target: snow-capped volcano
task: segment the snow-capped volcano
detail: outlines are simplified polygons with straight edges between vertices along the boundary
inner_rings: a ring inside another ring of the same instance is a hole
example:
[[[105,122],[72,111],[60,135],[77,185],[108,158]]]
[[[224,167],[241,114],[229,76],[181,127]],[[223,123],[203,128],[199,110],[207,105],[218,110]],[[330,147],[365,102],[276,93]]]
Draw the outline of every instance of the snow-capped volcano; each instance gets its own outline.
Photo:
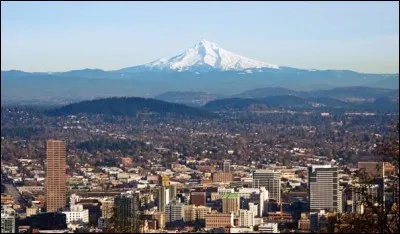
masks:
[[[200,68],[215,69],[225,71],[233,70],[237,71],[249,69],[266,68],[279,69],[279,66],[255,60],[241,56],[226,50],[220,47],[215,43],[206,40],[202,40],[192,48],[190,48],[181,54],[170,58],[163,58],[144,65],[146,67],[153,69],[160,69],[162,70],[167,69],[181,71],[192,70]]]

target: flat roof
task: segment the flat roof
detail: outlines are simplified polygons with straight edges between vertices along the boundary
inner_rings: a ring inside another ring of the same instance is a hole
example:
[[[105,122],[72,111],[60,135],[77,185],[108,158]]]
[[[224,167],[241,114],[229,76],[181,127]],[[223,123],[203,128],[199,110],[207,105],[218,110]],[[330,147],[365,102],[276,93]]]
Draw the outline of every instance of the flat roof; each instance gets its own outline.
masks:
[[[224,195],[223,198],[238,198],[238,194],[236,193],[228,193]]]

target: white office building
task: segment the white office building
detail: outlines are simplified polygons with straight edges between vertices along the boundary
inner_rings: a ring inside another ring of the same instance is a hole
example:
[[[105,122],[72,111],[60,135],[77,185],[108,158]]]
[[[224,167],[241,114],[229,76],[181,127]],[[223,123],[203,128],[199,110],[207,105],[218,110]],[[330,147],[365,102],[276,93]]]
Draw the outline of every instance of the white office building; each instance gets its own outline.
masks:
[[[250,227],[254,226],[254,215],[252,211],[240,209],[239,212],[239,226],[242,227]]]
[[[331,211],[337,211],[338,207],[338,184],[339,186],[338,177],[338,171],[337,167],[333,167],[330,165],[313,165],[308,168],[308,192],[310,207],[310,211],[318,211],[322,210]]]
[[[269,197],[269,193],[266,189],[265,187],[260,187],[260,191],[259,206],[259,214],[261,218],[267,210],[267,208]]]
[[[179,202],[178,202],[175,201],[168,204],[165,209],[166,220],[167,226],[171,227],[172,226],[180,226],[183,224],[184,208],[184,204]]]
[[[71,206],[70,211],[63,211],[62,214],[63,212],[66,216],[66,220],[67,224],[78,222],[87,223],[89,223],[89,210],[85,209],[83,209],[83,205],[79,204],[77,204]]]
[[[265,224],[261,224],[258,229],[259,229],[260,232],[267,233],[279,233],[278,227],[278,223],[267,223]]]
[[[257,205],[253,203],[249,203],[249,211],[250,211],[252,212],[254,217],[258,216],[258,205]]]

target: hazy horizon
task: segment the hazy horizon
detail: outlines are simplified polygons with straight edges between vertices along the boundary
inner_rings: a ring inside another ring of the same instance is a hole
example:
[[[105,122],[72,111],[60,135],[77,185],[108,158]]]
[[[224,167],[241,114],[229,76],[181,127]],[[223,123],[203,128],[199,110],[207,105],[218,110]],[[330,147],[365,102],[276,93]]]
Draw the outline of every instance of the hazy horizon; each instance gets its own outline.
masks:
[[[30,72],[59,72],[89,68],[90,69],[114,70],[144,64],[165,57],[170,57],[180,54],[203,39],[215,42],[224,49],[249,58],[281,66],[287,66],[296,68],[325,70],[329,69],[350,70],[365,73],[399,73],[399,2],[263,2],[167,2],[82,2],[1,2],[1,40],[2,70],[20,70]]]

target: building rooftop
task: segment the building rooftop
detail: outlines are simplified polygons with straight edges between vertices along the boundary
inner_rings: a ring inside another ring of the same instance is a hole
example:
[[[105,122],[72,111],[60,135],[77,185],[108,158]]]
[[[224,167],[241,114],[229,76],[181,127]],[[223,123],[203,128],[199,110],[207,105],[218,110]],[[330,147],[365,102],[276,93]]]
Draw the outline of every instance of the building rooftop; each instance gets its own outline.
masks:
[[[236,193],[228,193],[224,195],[223,198],[225,199],[234,198],[238,198],[238,194]]]
[[[312,165],[310,166],[312,170],[313,173],[316,169],[323,168],[332,168],[332,165],[328,164],[329,165]]]
[[[254,174],[263,173],[267,173],[280,174],[280,172],[272,170],[266,169],[259,169],[255,171],[254,170]]]

